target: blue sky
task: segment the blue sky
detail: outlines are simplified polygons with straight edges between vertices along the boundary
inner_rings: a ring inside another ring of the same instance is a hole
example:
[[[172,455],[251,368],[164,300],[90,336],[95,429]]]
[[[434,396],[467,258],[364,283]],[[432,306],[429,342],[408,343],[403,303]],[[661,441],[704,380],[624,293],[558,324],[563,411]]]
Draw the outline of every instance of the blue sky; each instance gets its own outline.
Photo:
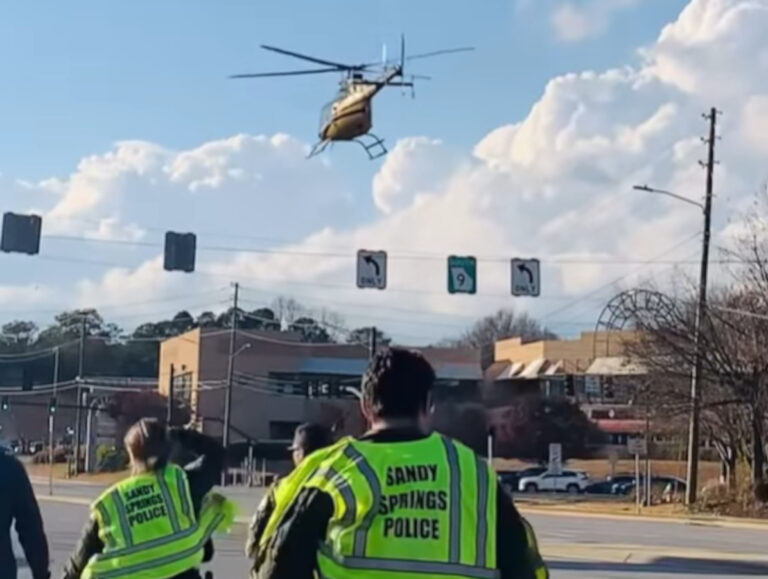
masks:
[[[493,127],[522,119],[551,77],[568,71],[606,68],[631,61],[636,48],[654,40],[662,24],[671,20],[685,3],[679,0],[646,0],[636,7],[616,13],[608,30],[602,36],[579,43],[563,43],[554,36],[548,20],[552,3],[544,0],[521,10],[514,0],[302,0],[279,2],[178,0],[117,2],[79,0],[70,2],[6,2],[0,10],[0,69],[5,87],[0,97],[0,170],[19,178],[36,179],[69,173],[81,157],[102,151],[120,139],[145,139],[173,148],[191,147],[205,141],[242,132],[261,134],[284,132],[309,140],[315,137],[319,109],[335,92],[336,75],[317,78],[233,82],[224,78],[231,73],[290,68],[301,62],[260,51],[263,42],[343,61],[378,60],[385,41],[390,55],[396,53],[399,33],[405,33],[412,52],[467,45],[477,46],[475,54],[450,56],[414,63],[414,71],[435,77],[418,85],[416,102],[394,90],[376,101],[376,131],[389,141],[412,135],[428,135],[468,149]]]
[[[174,297],[215,293],[236,279],[251,286],[261,304],[280,294],[292,294],[318,308],[325,304],[346,316],[350,325],[380,324],[407,342],[428,342],[459,331],[477,317],[505,306],[528,310],[565,336],[592,328],[600,309],[622,286],[647,280],[662,283],[674,266],[689,266],[697,258],[698,215],[668,200],[643,198],[631,192],[637,180],[696,196],[703,186],[700,113],[714,104],[725,110],[717,187],[725,188],[714,216],[719,236],[727,233],[765,176],[764,159],[768,151],[768,60],[753,58],[765,46],[768,0],[357,0],[97,2],[96,1],[5,3],[0,10],[0,135],[0,210],[40,210],[44,216],[44,231],[101,241],[44,239],[41,257],[0,256],[0,321],[23,315],[45,322],[63,307],[111,305],[110,318],[126,326],[182,308],[225,307],[224,301]],[[303,63],[258,49],[264,43],[344,62],[377,61],[386,42],[389,56],[397,54],[400,34],[405,33],[410,54],[472,44],[477,51],[414,62],[412,72],[433,77],[418,84],[415,99],[387,90],[374,101],[374,132],[386,140],[391,154],[371,163],[355,145],[338,145],[322,158],[306,162],[303,148],[314,142],[321,107],[337,92],[336,75],[269,80],[227,80],[229,74],[290,69]],[[198,231],[198,273],[192,276],[165,274],[158,260],[164,230]],[[387,292],[362,292],[354,286],[354,251],[361,247],[391,251]],[[511,300],[505,260],[522,256],[541,257],[544,277],[541,299]],[[445,255],[479,255],[480,286],[476,297],[445,295]],[[407,261],[406,251],[424,259]]]

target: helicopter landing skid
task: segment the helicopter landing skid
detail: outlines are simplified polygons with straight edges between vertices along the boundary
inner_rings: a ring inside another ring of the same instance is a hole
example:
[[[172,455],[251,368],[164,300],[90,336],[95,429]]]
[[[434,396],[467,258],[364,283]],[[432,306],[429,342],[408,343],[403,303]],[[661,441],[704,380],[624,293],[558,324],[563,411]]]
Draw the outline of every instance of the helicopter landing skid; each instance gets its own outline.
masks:
[[[384,144],[382,139],[372,133],[368,133],[354,140],[363,147],[368,155],[370,160],[374,160],[386,155],[388,151]],[[366,143],[363,139],[363,137],[370,137],[370,142]]]
[[[307,154],[307,159],[311,158],[322,153],[327,147],[331,141],[327,140],[323,140],[316,143],[313,147],[308,155]]]

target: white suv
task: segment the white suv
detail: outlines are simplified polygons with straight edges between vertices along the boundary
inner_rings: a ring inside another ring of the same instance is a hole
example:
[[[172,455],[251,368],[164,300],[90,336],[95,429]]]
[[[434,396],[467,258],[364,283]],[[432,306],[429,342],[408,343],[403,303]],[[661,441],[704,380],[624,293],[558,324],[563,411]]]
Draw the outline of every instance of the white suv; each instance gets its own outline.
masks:
[[[552,474],[547,472],[534,476],[524,477],[519,480],[518,488],[520,492],[538,492],[542,491],[557,492],[579,493],[583,492],[589,483],[588,475],[582,471],[577,471],[563,470],[561,475]]]

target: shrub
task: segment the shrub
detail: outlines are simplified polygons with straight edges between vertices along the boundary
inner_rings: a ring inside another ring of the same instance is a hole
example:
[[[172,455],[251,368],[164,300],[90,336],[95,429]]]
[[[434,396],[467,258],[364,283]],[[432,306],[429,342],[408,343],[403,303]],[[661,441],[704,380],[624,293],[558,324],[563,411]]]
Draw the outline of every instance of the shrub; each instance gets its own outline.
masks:
[[[127,453],[122,449],[118,449],[112,446],[106,445],[100,445],[96,451],[96,468],[97,472],[117,472],[127,468],[129,461]]]

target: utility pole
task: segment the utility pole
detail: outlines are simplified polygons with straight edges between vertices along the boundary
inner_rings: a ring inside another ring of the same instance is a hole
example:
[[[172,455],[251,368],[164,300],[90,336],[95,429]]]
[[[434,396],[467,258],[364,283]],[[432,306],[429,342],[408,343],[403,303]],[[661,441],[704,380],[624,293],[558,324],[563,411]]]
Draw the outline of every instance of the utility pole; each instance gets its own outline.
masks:
[[[85,347],[86,337],[86,314],[81,314],[80,334],[78,358],[78,371],[76,380],[77,384],[76,393],[77,406],[75,420],[75,457],[74,472],[76,476],[80,471],[79,463],[81,444],[81,430],[82,414],[81,410],[82,402],[82,381],[84,370]]]
[[[691,383],[690,413],[687,472],[686,504],[690,506],[696,502],[697,498],[699,455],[700,407],[700,393],[703,355],[702,348],[702,326],[707,304],[708,269],[711,229],[711,220],[713,189],[713,178],[715,162],[716,123],[719,112],[714,106],[708,114],[703,115],[709,122],[709,138],[704,140],[708,145],[708,158],[706,163],[701,163],[706,169],[706,193],[704,205],[704,229],[698,300],[696,313],[694,335],[694,365]]]
[[[53,483],[54,461],[55,457],[54,446],[55,413],[51,412],[49,408],[49,495],[53,495]],[[59,347],[57,346],[54,350],[53,392],[53,398],[56,399],[58,382],[59,368]]]
[[[174,401],[174,390],[175,372],[175,368],[172,363],[170,366],[170,373],[168,391],[167,414],[166,420],[167,428],[171,428],[173,423]]]
[[[236,281],[234,284],[234,296],[232,313],[227,378],[227,383],[225,401],[223,432],[223,438],[222,442],[226,453],[229,448],[231,413],[232,391],[233,385],[234,363],[236,342],[239,289],[239,285]],[[223,477],[223,484],[226,480],[226,465]]]
[[[373,359],[376,353],[377,349],[377,330],[375,326],[370,328],[369,343],[369,359]]]

